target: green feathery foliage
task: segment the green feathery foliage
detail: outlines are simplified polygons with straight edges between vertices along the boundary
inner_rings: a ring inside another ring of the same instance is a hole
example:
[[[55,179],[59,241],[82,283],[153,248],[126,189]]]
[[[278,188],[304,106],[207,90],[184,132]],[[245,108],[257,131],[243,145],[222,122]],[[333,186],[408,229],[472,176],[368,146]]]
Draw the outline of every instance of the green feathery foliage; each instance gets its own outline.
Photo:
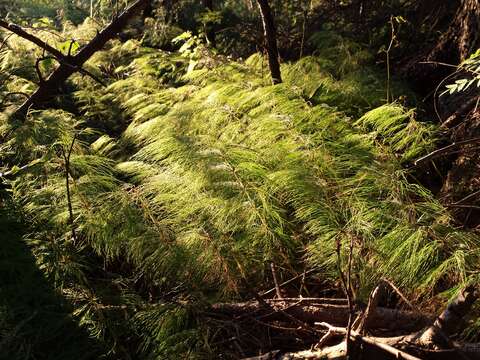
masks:
[[[100,70],[110,84],[106,90],[77,74],[72,78],[70,100],[79,115],[59,110],[32,111],[25,122],[12,123],[5,115],[0,125],[1,163],[21,165],[10,182],[12,197],[30,227],[24,238],[42,271],[74,308],[73,315],[92,338],[108,348],[107,353],[120,358],[132,350],[123,345],[127,340],[137,356],[148,359],[210,357],[215,351],[199,311],[210,303],[241,298],[269,283],[268,262],[291,271],[314,267],[321,270],[325,279],[337,279],[337,245],[345,265],[350,242],[354,245],[354,270],[358,277],[358,298],[365,299],[380,277],[387,276],[421,302],[424,295],[448,290],[475,280],[480,252],[475,236],[455,228],[447,210],[424,187],[408,182],[409,171],[402,165],[431,150],[438,134],[434,126],[416,121],[413,112],[396,103],[383,105],[384,79],[366,64],[367,54],[357,46],[338,38],[321,43],[318,54],[282,67],[285,83],[270,87],[265,60],[258,54],[241,63],[214,56],[192,68],[182,56],[141,47],[138,42],[114,43],[111,49],[98,53],[87,65]],[[32,85],[33,73],[18,73],[9,86]],[[21,60],[31,64],[33,59],[3,57],[2,66],[13,70]],[[402,87],[394,84],[395,93],[403,96]]]

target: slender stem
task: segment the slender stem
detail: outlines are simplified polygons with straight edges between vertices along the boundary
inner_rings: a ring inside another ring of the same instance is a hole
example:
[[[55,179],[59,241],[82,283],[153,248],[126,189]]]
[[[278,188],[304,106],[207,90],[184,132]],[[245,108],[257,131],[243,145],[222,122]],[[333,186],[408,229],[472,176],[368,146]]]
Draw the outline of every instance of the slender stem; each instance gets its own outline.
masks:
[[[64,159],[65,171],[65,178],[67,198],[67,203],[69,214],[69,219],[70,223],[73,242],[75,245],[77,242],[77,236],[75,228],[74,220],[74,216],[72,202],[69,177],[70,175],[70,160],[74,145],[76,140],[77,134],[75,134],[72,141],[67,153],[62,149]]]
[[[382,281],[390,286],[390,288],[394,290],[397,294],[413,311],[420,312],[420,310],[409,301],[406,297],[400,290],[401,289],[397,288],[393,282],[386,278],[382,278]]]
[[[350,235],[350,242],[348,259],[347,276],[347,296],[349,311],[349,317],[347,326],[346,345],[346,355],[349,356],[351,349],[351,341],[350,337],[352,329],[353,319],[354,314],[353,299],[353,294],[351,277],[352,263],[353,257],[354,237]]]
[[[304,53],[305,42],[306,32],[306,27],[308,19],[308,13],[311,7],[312,0],[310,0],[309,4],[307,9],[304,10],[304,15],[303,19],[302,32],[301,45],[300,54],[300,58],[302,58]]]
[[[454,205],[452,206],[464,205],[467,201],[472,199],[480,195],[480,190],[479,190],[475,192],[458,201],[451,205]]]
[[[387,93],[386,95],[387,99],[387,103],[390,103],[390,99],[391,97],[393,101],[393,95],[392,97],[390,88],[391,80],[390,59],[390,53],[396,38],[393,18],[392,16],[390,20],[391,28],[391,39],[388,47],[386,51],[387,73],[387,83],[386,85],[387,89]]]
[[[278,299],[282,299],[282,296],[278,280],[276,270],[275,264],[272,262],[270,265],[274,282],[276,293]]]
[[[414,166],[416,166],[427,161],[432,160],[445,154],[449,153],[450,151],[451,150],[463,145],[466,145],[480,142],[480,137],[470,139],[466,140],[457,142],[455,142],[445,147],[436,150],[420,158],[414,162]]]
[[[353,314],[353,305],[351,293],[351,278],[350,274],[352,254],[351,255],[351,250],[349,254],[348,267],[346,278],[342,270],[341,257],[341,240],[337,238],[337,245],[336,249],[337,257],[337,265],[342,286],[347,297],[347,301],[349,310],[349,317],[347,331],[348,336],[345,337],[346,345],[346,355],[348,356],[350,351],[351,345],[351,341],[350,336]],[[354,247],[353,246],[353,237],[350,244],[350,248]]]
[[[289,284],[298,279],[316,271],[318,271],[315,269],[311,269],[307,271],[294,277],[278,285],[281,287],[282,287]],[[273,288],[260,294],[262,297],[267,295],[277,290],[274,288]]]

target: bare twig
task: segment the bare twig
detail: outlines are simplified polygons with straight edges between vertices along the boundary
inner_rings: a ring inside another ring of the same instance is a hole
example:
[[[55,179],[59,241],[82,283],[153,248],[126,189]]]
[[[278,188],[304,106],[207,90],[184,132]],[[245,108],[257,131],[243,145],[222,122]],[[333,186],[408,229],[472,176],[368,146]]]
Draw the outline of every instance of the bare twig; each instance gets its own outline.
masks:
[[[480,190],[479,190],[475,192],[456,202],[451,205],[452,206],[465,205],[466,202],[479,196],[480,194]]]
[[[348,322],[347,329],[347,335],[350,335],[351,327],[353,322],[353,318],[354,312],[352,295],[351,290],[351,266],[353,246],[353,237],[351,237],[350,245],[349,260],[348,258],[347,276],[343,273],[341,261],[341,240],[337,238],[336,254],[337,252],[337,265],[340,279],[346,296],[347,296],[349,312]],[[346,342],[346,355],[348,356],[349,352],[351,348],[351,343],[350,336],[346,336],[345,340]]]
[[[71,39],[69,46],[68,53],[67,53],[69,57],[73,54],[72,53],[73,45],[74,45],[76,41],[73,39]]]
[[[282,300],[282,296],[279,284],[275,267],[275,265],[272,261],[272,263],[270,263],[271,270],[275,286],[277,298]]]
[[[391,37],[390,42],[388,47],[385,51],[386,57],[387,77],[386,84],[386,99],[387,103],[390,103],[390,98],[394,99],[392,94],[391,96],[391,78],[390,57],[390,53],[395,42],[396,38],[394,22],[394,19],[392,15],[389,22],[390,22],[391,27]],[[348,355],[348,347],[347,349],[347,357]]]
[[[48,57],[43,56],[38,58],[37,57],[35,64],[35,70],[36,70],[39,81],[39,84],[42,84],[44,81],[44,79],[40,69],[40,65],[42,61],[48,60],[51,59],[56,59],[53,57],[46,56]]]
[[[437,117],[442,125],[445,124],[445,123],[442,118],[438,109],[437,98],[437,96],[438,92],[445,82],[452,77],[453,77],[460,72],[460,71],[457,66],[450,64],[441,62],[431,61],[427,61],[423,62],[420,62],[420,64],[440,65],[443,66],[456,68],[456,71],[451,74],[450,74],[443,79],[437,86],[434,91],[433,98],[433,100],[434,110],[437,116]]]
[[[12,33],[10,34],[6,37],[3,40],[0,46],[0,51],[4,49],[3,48],[6,44],[8,48],[8,41],[14,34]]]
[[[337,336],[342,335],[343,335],[343,333],[339,333],[329,328],[327,332],[319,341],[315,346],[315,349],[320,349],[326,345],[330,340]]]
[[[436,150],[418,159],[414,162],[414,166],[418,166],[418,165],[428,161],[432,160],[441,156],[447,154],[452,150],[464,145],[472,144],[480,142],[480,137],[476,137],[471,139],[455,142],[445,147]]]
[[[77,236],[75,228],[74,219],[73,209],[71,195],[69,178],[70,176],[70,160],[73,149],[77,137],[76,133],[73,138],[70,146],[67,153],[62,147],[62,153],[64,158],[65,174],[66,187],[67,199],[67,203],[69,214],[69,218],[71,229],[73,243],[76,244],[77,242]]]
[[[426,64],[439,65],[453,68],[457,69],[458,67],[459,66],[447,63],[435,61],[421,61],[423,62],[419,62],[419,64]]]
[[[446,207],[457,208],[471,209],[480,210],[480,206],[470,205],[458,205],[452,204],[448,205],[447,203]]]
[[[348,303],[348,299],[336,298],[316,298],[301,297],[297,298],[291,298],[273,299],[269,299],[266,301],[274,303],[279,302],[290,302],[307,303],[334,304],[345,305]]]
[[[107,87],[107,84],[95,75],[84,68],[82,67],[77,67],[76,70],[78,70],[80,73],[89,77],[104,87]]]
[[[415,356],[411,355],[392,346],[391,345],[382,343],[375,339],[368,337],[362,336],[355,334],[355,338],[361,341],[370,345],[375,346],[391,354],[397,358],[397,359],[412,360],[421,360],[421,359]]]
[[[306,271],[304,270],[303,274],[302,274],[300,287],[299,292],[299,297],[302,297],[302,292],[305,286],[306,275]],[[308,291],[307,292],[308,294]]]
[[[282,287],[287,285],[302,277],[303,275],[303,273],[302,273],[280,284],[279,283],[279,287]],[[262,297],[267,295],[271,293],[276,291],[276,288],[273,288],[260,294]],[[311,269],[309,270],[304,272],[305,275],[307,275],[316,271],[315,269]]]
[[[447,128],[451,128],[457,125],[458,119],[465,114],[469,112],[473,107],[474,110],[477,103],[478,105],[478,99],[479,101],[480,97],[476,96],[478,97],[473,97],[469,99],[462,104],[457,111],[448,117],[441,125],[441,127]]]
[[[350,242],[348,259],[347,276],[347,295],[349,311],[349,317],[347,326],[346,341],[346,355],[349,356],[351,349],[350,336],[352,328],[354,314],[353,297],[352,283],[351,276],[353,253],[354,241],[354,237],[350,235]]]
[[[420,312],[420,310],[409,301],[403,294],[394,284],[393,282],[385,278],[382,278],[382,281],[389,285],[389,287],[393,289],[398,295],[413,311]]]
[[[363,335],[368,328],[370,322],[373,314],[375,313],[383,288],[382,284],[379,284],[372,292],[369,297],[369,299],[367,307],[359,321],[358,326],[352,328],[359,333]]]

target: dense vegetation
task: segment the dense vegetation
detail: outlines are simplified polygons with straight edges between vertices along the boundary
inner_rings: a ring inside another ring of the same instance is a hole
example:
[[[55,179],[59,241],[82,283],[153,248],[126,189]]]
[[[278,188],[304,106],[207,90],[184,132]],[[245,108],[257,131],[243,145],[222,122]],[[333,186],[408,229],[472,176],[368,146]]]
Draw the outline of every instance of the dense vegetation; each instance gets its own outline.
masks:
[[[404,53],[421,50],[425,43],[434,44],[435,29],[414,28],[413,19],[403,18],[428,5],[405,1],[376,1],[379,7],[360,9],[363,19],[352,19],[351,12],[364,2],[270,1],[276,21],[283,82],[272,85],[270,51],[260,52],[263,34],[261,17],[254,2],[221,1],[213,5],[191,1],[152,3],[118,36],[97,52],[44,102],[31,105],[26,115],[16,111],[60,64],[70,61],[104,26],[115,19],[128,2],[28,0],[1,4],[2,18],[21,24],[25,29],[68,56],[59,59],[5,27],[0,33],[0,270],[0,357],[7,359],[137,359],[242,358],[273,350],[294,351],[316,343],[310,339],[299,344],[271,333],[285,324],[268,325],[257,319],[256,330],[244,330],[242,316],[229,319],[212,315],[216,305],[258,299],[262,292],[277,286],[277,297],[333,297],[366,304],[372,291],[385,279],[397,286],[410,304],[424,313],[437,314],[463,289],[478,284],[480,253],[475,182],[478,172],[464,168],[462,187],[451,189],[463,156],[473,164],[478,157],[472,132],[449,133],[436,119],[434,108],[442,117],[461,102],[473,105],[454,118],[470,116],[469,124],[477,124],[478,52],[439,85],[416,83],[400,72],[416,74]],[[455,341],[478,341],[478,309],[473,308]],[[441,158],[433,151],[447,144],[450,136],[457,141],[466,140],[465,148],[454,147]],[[441,20],[470,3],[466,1],[435,15]],[[402,307],[398,294],[388,295],[383,306]],[[401,42],[416,30],[417,43]],[[278,293],[278,281],[294,280]],[[435,69],[423,78],[435,79],[442,70]],[[373,26],[369,35],[356,31],[363,26]],[[424,93],[436,90],[434,97],[422,100]]]

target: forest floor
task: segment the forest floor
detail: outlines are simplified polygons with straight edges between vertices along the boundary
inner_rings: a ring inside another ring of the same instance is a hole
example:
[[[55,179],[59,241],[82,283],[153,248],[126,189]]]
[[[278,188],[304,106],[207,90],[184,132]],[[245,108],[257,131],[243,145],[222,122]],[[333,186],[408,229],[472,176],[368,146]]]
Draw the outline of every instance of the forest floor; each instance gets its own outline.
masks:
[[[25,244],[22,238],[24,226],[12,217],[15,213],[4,204],[0,208],[0,350],[0,359],[16,359],[20,354],[25,355],[29,358],[43,352],[48,348],[49,359],[93,359],[101,347],[87,333],[72,316],[72,308],[68,303],[45,277],[30,250]]]

